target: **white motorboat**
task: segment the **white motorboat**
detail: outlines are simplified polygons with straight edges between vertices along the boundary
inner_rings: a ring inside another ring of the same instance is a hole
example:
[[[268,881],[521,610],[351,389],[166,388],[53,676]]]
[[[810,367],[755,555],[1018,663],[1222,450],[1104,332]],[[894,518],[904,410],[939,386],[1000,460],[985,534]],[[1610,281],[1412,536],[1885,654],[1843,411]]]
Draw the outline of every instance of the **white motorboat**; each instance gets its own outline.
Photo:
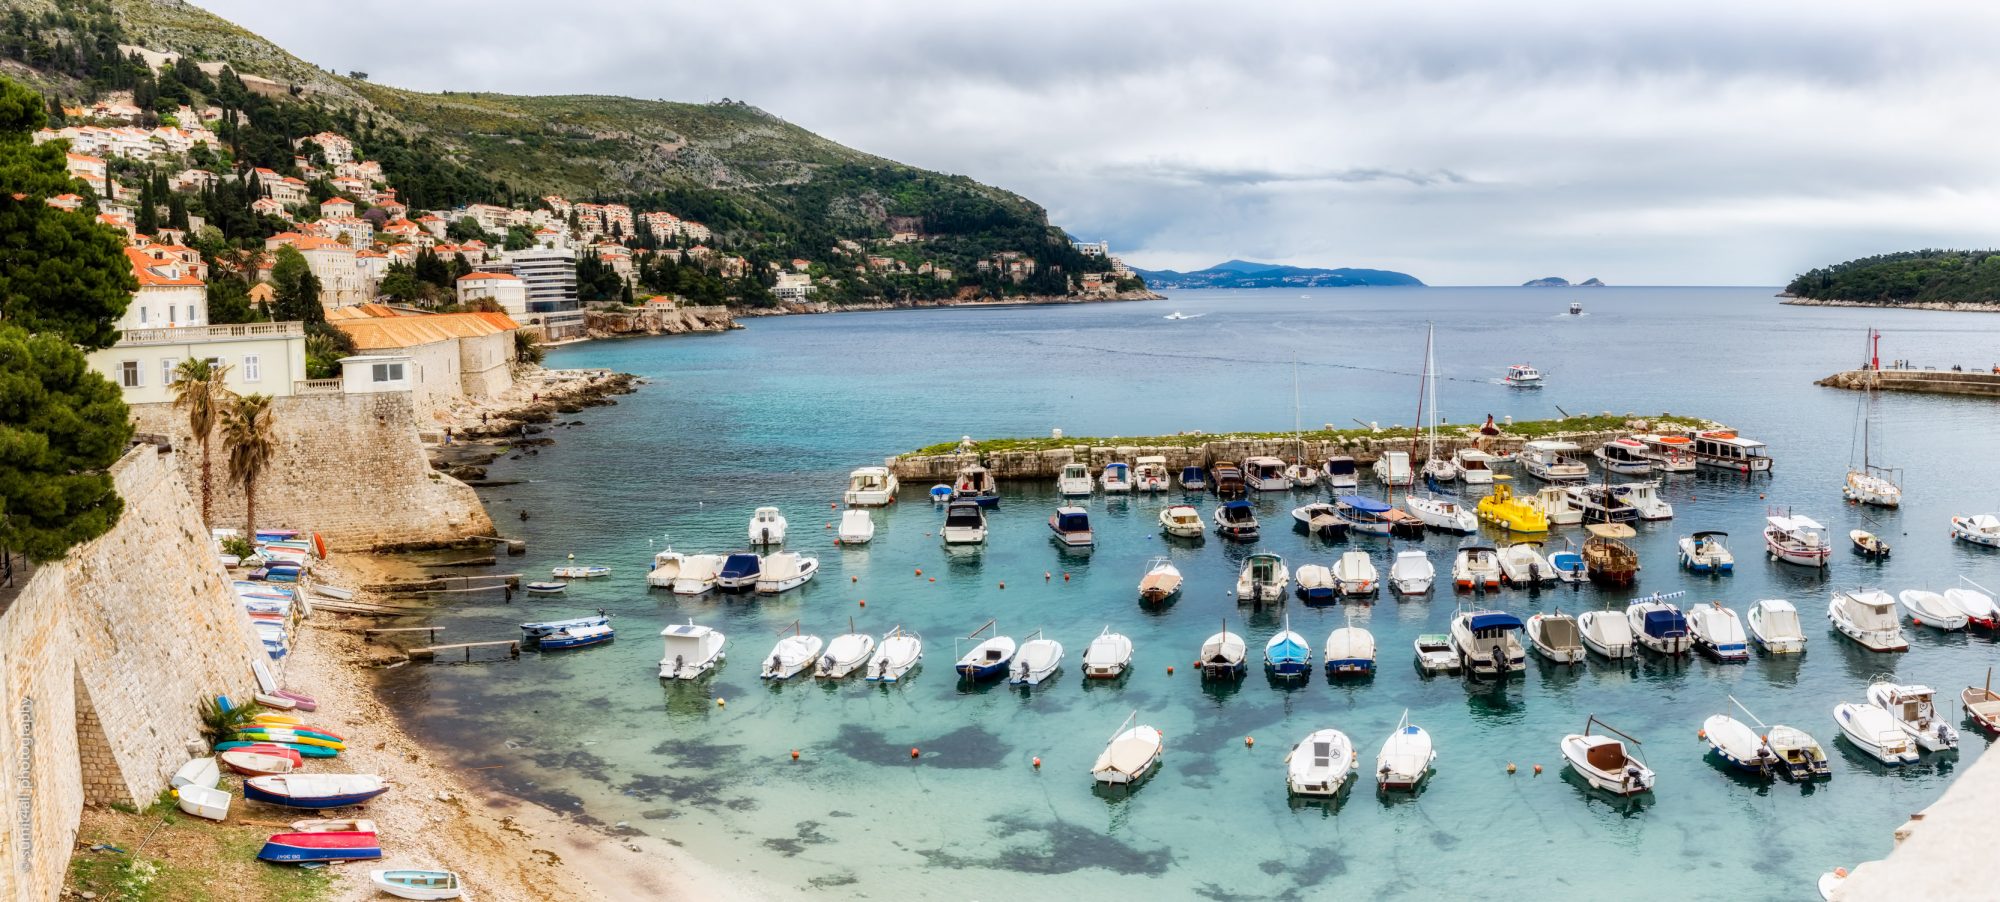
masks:
[[[1359,487],[1358,471],[1355,460],[1348,455],[1335,454],[1327,458],[1321,465],[1322,479],[1329,492],[1336,495],[1355,491]]]
[[[1458,477],[1465,485],[1488,485],[1493,484],[1492,457],[1484,451],[1469,445],[1456,449],[1453,459],[1458,469]]]
[[[1325,604],[1334,602],[1338,598],[1339,590],[1330,568],[1324,565],[1310,564],[1301,566],[1295,574],[1296,591],[1301,600],[1308,604]]]
[[[1403,451],[1383,451],[1373,465],[1373,471],[1378,481],[1387,486],[1408,486],[1413,483],[1414,477],[1409,454]]]
[[[1944,631],[1964,630],[1969,622],[1966,615],[1939,593],[1923,590],[1905,590],[1897,594],[1903,608],[1915,626],[1927,626]]]
[[[979,643],[956,662],[955,670],[962,678],[976,681],[990,679],[1006,675],[1017,650],[1017,644],[1011,637],[996,635]],[[975,638],[982,632],[995,626],[995,621],[990,621],[967,638]]]
[[[843,497],[844,502],[851,507],[869,507],[886,506],[894,501],[899,489],[898,478],[887,467],[874,466],[858,468],[850,473],[848,487]]]
[[[819,563],[817,558],[790,551],[783,551],[764,557],[760,574],[755,584],[756,592],[760,594],[777,594],[797,588],[808,582],[817,574]]]
[[[723,555],[713,554],[696,554],[686,556],[680,565],[677,574],[669,581],[672,594],[690,596],[703,594],[714,589],[725,559]]]
[[[1164,456],[1156,455],[1136,457],[1133,475],[1134,489],[1141,492],[1164,492],[1170,488],[1170,475]]]
[[[1885,652],[1907,651],[1909,646],[1901,628],[1894,601],[1886,592],[1878,590],[1835,590],[1829,603],[1828,614],[1831,625],[1839,632],[1872,651]]]
[[[1474,676],[1497,676],[1524,671],[1526,667],[1525,651],[1518,637],[1525,624],[1513,614],[1501,611],[1469,611],[1461,610],[1452,617],[1449,636],[1453,648],[1460,658],[1462,668]]]
[[[1825,527],[1807,516],[1768,516],[1764,535],[1768,552],[1778,560],[1803,566],[1822,568],[1827,566],[1830,555],[1830,548],[1823,535]]]
[[[1093,781],[1103,784],[1131,786],[1138,783],[1155,770],[1164,754],[1164,736],[1155,728],[1148,725],[1130,726],[1137,719],[1135,710],[1092,765]]]
[[[1243,471],[1246,484],[1254,491],[1289,491],[1294,487],[1287,473],[1287,468],[1282,460],[1272,457],[1249,457],[1244,460]]]
[[[1130,666],[1134,650],[1133,644],[1129,638],[1121,634],[1111,632],[1108,626],[1089,644],[1083,657],[1083,670],[1085,678],[1105,680],[1115,679],[1124,674]]]
[[[1222,631],[1209,637],[1203,644],[1198,660],[1204,677],[1215,678],[1240,678],[1246,671],[1247,645],[1242,637],[1227,630],[1226,625]]]
[[[1286,755],[1287,781],[1291,793],[1304,796],[1329,797],[1336,795],[1346,783],[1356,764],[1355,752],[1348,737],[1338,729],[1323,729],[1309,734]]]
[[[1095,482],[1086,465],[1081,463],[1068,463],[1063,466],[1058,476],[1057,485],[1058,494],[1067,497],[1086,497],[1092,494],[1095,488]]]
[[[1686,569],[1696,574],[1720,574],[1733,572],[1733,556],[1726,544],[1727,532],[1708,530],[1681,537],[1678,542],[1680,564]]]
[[[659,677],[663,679],[691,680],[699,678],[711,671],[724,657],[725,635],[718,631],[691,621],[685,624],[669,625],[662,630],[664,653],[660,665]]]
[[[1566,548],[1548,553],[1547,558],[1552,569],[1560,582],[1574,585],[1584,583],[1588,578],[1588,563],[1578,548],[1572,541],[1566,539]]]
[[[776,507],[765,506],[756,509],[747,529],[748,539],[752,546],[762,545],[767,546],[779,545],[784,542],[788,523]]]
[[[1579,482],[1588,478],[1589,471],[1586,465],[1573,456],[1581,452],[1581,447],[1569,441],[1551,440],[1537,440],[1524,443],[1518,459],[1522,468],[1531,475],[1548,482]]]
[[[1636,754],[1639,741],[1600,722],[1592,714],[1583,733],[1565,735],[1560,744],[1560,749],[1568,765],[1593,787],[1622,796],[1648,792],[1654,788],[1655,774]],[[1592,733],[1596,728],[1602,728],[1605,733]]]
[[[1170,536],[1185,538],[1203,538],[1207,528],[1197,508],[1191,505],[1180,504],[1170,506],[1161,511],[1158,519],[1163,532]]]
[[[1698,468],[1692,451],[1693,441],[1687,436],[1679,435],[1635,434],[1632,438],[1644,445],[1655,470],[1665,473],[1691,473]]]
[[[686,559],[686,555],[675,551],[670,546],[654,555],[653,566],[647,577],[648,586],[662,588],[669,588],[678,576]]]
[[[1294,526],[1325,541],[1340,541],[1347,536],[1349,525],[1340,515],[1336,506],[1330,502],[1316,501],[1293,509]]]
[[[1590,611],[1579,615],[1578,623],[1582,641],[1587,649],[1612,660],[1617,660],[1632,657],[1636,654],[1636,640],[1624,611]]]
[[[1916,744],[1887,711],[1875,705],[1841,702],[1834,706],[1834,715],[1844,737],[1859,750],[1885,765],[1898,766],[1917,763],[1919,758]]]
[[[1501,582],[1501,569],[1498,552],[1492,546],[1480,545],[1466,545],[1458,549],[1452,568],[1452,577],[1455,588],[1462,591],[1494,591],[1499,589]]]
[[[797,675],[815,663],[824,645],[823,640],[817,636],[796,632],[779,640],[765,660],[760,676],[764,679],[785,680]],[[798,630],[798,624],[794,623],[793,629]]]
[[[1768,447],[1762,442],[1743,438],[1730,429],[1696,432],[1693,437],[1693,455],[1698,465],[1746,474],[1769,472],[1772,468],[1772,459],[1768,455]]]
[[[1427,732],[1409,722],[1407,709],[1378,753],[1375,772],[1379,788],[1383,790],[1414,790],[1427,775],[1436,758],[1432,740]]]
[[[1747,662],[1749,658],[1749,640],[1740,618],[1734,610],[1723,606],[1718,600],[1705,605],[1695,605],[1686,612],[1688,631],[1695,649],[1721,662]]]
[[[1177,321],[1191,320],[1206,315],[1201,313],[1193,314],[1186,314],[1180,311],[1175,311],[1161,318],[1166,320]]]
[[[827,643],[815,666],[815,677],[837,680],[863,670],[875,652],[876,640],[872,635],[856,631],[850,622],[850,632],[836,636]]]
[[[843,512],[837,534],[838,542],[845,545],[865,544],[873,540],[875,524],[869,511],[858,509],[850,509]]]
[[[1944,598],[1953,608],[1966,616],[1970,624],[1990,629],[2000,626],[2000,606],[1996,606],[1994,599],[1983,591],[1964,588],[1946,589],[1943,594]]]
[[[1052,676],[1060,669],[1064,650],[1060,642],[1044,637],[1039,630],[1022,643],[1010,668],[1009,683],[1013,685],[1035,686]]]
[[[1693,645],[1685,615],[1668,599],[1682,592],[1665,595],[1656,595],[1634,601],[1628,605],[1626,613],[1631,632],[1641,645],[1656,652],[1667,655],[1680,655],[1688,653]]]
[[[945,545],[972,545],[983,544],[987,537],[987,528],[984,510],[975,500],[955,500],[946,505],[945,518],[939,533]]]
[[[997,506],[999,499],[999,490],[996,477],[984,466],[973,464],[961,469],[952,486],[951,500],[973,501],[984,507]]]
[[[1253,506],[1246,500],[1230,500],[1216,507],[1212,517],[1217,534],[1225,538],[1241,541],[1255,541],[1259,535],[1259,526]]]
[[[1632,438],[1620,438],[1605,442],[1592,452],[1601,467],[1608,472],[1628,475],[1649,473],[1655,467],[1644,444]]]
[[[1935,690],[1925,685],[1913,684],[1897,684],[1885,681],[1871,683],[1867,693],[1870,703],[1888,712],[1899,728],[1913,739],[1920,750],[1935,752],[1958,749],[1960,735],[1940,714],[1935,703]]]
[[[1964,516],[1952,516],[1951,521],[1951,535],[1961,541],[1989,547],[2000,547],[2000,515],[1990,514]]]
[[[1112,462],[1106,464],[1101,473],[1099,485],[1106,494],[1117,494],[1130,493],[1134,487],[1130,465],[1122,462]]]
[[[1377,651],[1374,637],[1367,629],[1350,625],[1332,630],[1328,638],[1324,656],[1325,673],[1330,676],[1368,675],[1375,671]]]
[[[1168,558],[1161,557],[1150,560],[1146,574],[1142,578],[1138,586],[1138,590],[1141,601],[1156,604],[1163,603],[1180,592],[1183,581],[1182,575]]]
[[[1660,485],[1659,481],[1643,481],[1611,485],[1609,489],[1613,497],[1632,509],[1640,521],[1660,521],[1673,519],[1674,509],[1659,493]]]
[[[1435,578],[1435,568],[1428,559],[1426,552],[1419,550],[1407,550],[1398,553],[1390,569],[1389,581],[1394,591],[1404,595],[1418,595],[1431,591]]]
[[[1282,601],[1290,586],[1291,578],[1289,569],[1277,554],[1257,553],[1248,558],[1240,572],[1236,588],[1238,602],[1269,603]]]
[[[721,567],[718,572],[715,585],[718,590],[735,593],[754,590],[761,574],[763,557],[751,552],[736,552],[725,556]]]
[[[1572,506],[1581,511],[1583,521],[1587,523],[1632,523],[1639,519],[1637,510],[1627,503],[1613,491],[1613,487],[1599,483],[1566,485],[1562,488],[1568,496]]]
[[[1559,577],[1550,561],[1541,553],[1542,543],[1529,541],[1515,543],[1500,551],[1497,559],[1503,582],[1511,588],[1555,586]]]
[[[1542,373],[1530,364],[1524,364],[1509,365],[1507,374],[1502,379],[1503,383],[1513,387],[1522,388],[1540,388],[1544,383],[1544,377]]]
[[[1780,761],[1760,735],[1746,724],[1728,715],[1718,714],[1704,720],[1701,735],[1720,759],[1738,770],[1768,778],[1773,775]]]
[[[1421,634],[1413,642],[1417,664],[1422,671],[1428,674],[1445,674],[1458,673],[1460,666],[1460,661],[1450,642],[1450,637],[1446,634]]]
[[[1557,609],[1550,612],[1536,613],[1527,619],[1525,632],[1537,653],[1553,663],[1566,664],[1581,664],[1587,656],[1578,619]]]
[[[589,579],[606,577],[610,575],[611,571],[609,567],[598,565],[579,565],[571,564],[552,568],[552,577],[559,579]]]
[[[1804,652],[1806,641],[1796,609],[1789,601],[1778,599],[1759,600],[1752,605],[1745,619],[1749,635],[1759,645],[1771,654],[1795,654]]]
[[[1478,517],[1474,510],[1462,504],[1456,496],[1438,493],[1414,492],[1405,496],[1405,507],[1428,527],[1442,531],[1461,534],[1470,534],[1478,529]]]
[[[1286,476],[1295,488],[1304,489],[1312,489],[1317,487],[1321,474],[1318,468],[1302,461],[1291,465],[1286,468]]]
[[[1090,547],[1094,545],[1094,536],[1089,519],[1088,511],[1081,507],[1065,506],[1059,508],[1049,517],[1048,524],[1056,541],[1065,547]]]
[[[1769,725],[1764,735],[1767,746],[1777,759],[1781,774],[1794,781],[1818,779],[1831,776],[1830,764],[1821,746],[1814,737],[1804,731],[1782,724]]]
[[[1333,567],[1333,577],[1342,594],[1350,596],[1364,596],[1376,593],[1379,589],[1377,572],[1366,551],[1348,551],[1343,554]]]
[[[865,679],[871,682],[900,682],[922,659],[922,642],[918,635],[907,633],[898,626],[882,637],[865,668]]]
[[[1310,676],[1312,652],[1309,642],[1301,635],[1290,628],[1288,615],[1281,629],[1272,635],[1266,644],[1264,655],[1264,665],[1268,674],[1276,678],[1303,679]]]
[[[1532,496],[1519,496],[1521,501],[1544,516],[1551,526],[1582,524],[1583,519],[1583,510],[1572,502],[1569,492],[1563,486],[1549,486],[1540,489]]]

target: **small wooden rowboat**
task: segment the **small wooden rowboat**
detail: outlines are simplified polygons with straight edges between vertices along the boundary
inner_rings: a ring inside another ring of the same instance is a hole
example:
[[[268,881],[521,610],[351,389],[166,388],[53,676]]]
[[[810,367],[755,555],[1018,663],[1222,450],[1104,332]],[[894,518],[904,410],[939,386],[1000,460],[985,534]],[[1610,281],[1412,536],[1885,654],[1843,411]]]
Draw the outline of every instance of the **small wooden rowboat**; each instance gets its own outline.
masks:
[[[247,749],[255,751],[277,750],[290,751],[299,755],[303,758],[332,758],[337,756],[340,750],[321,746],[282,742],[258,741],[239,739],[218,743],[215,747],[218,752],[239,749]]]
[[[267,707],[279,710],[291,710],[297,707],[296,700],[272,694],[257,693],[253,696],[256,702]],[[257,615],[252,615],[254,619]]]
[[[2000,693],[1996,693],[1990,689],[1992,671],[1989,667],[1986,685],[1982,687],[1968,687],[1963,690],[1961,698],[1963,707],[1968,717],[1984,732],[1990,736],[2000,737]]]
[[[370,872],[370,881],[380,890],[396,897],[415,900],[445,900],[459,898],[462,892],[461,881],[455,872],[436,870],[376,870]]]
[[[269,837],[257,856],[260,860],[284,863],[293,863],[381,859],[382,852],[377,834],[373,832],[346,831],[342,832],[310,832],[277,834]]]
[[[379,776],[364,774],[319,774],[252,777],[245,781],[243,791],[246,800],[297,808],[322,809],[359,805],[387,791],[388,787]]]
[[[375,822],[371,819],[361,818],[335,818],[333,819],[308,819],[293,821],[290,825],[293,832],[302,833],[343,832],[376,832]]]

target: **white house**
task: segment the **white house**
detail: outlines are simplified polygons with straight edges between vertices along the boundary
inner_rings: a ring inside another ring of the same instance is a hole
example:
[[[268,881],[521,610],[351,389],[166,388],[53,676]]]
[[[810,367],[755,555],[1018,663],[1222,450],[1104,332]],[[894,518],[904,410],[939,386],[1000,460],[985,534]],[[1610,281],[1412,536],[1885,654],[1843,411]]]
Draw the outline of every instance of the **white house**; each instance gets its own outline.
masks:
[[[122,388],[127,404],[171,403],[175,368],[189,358],[206,359],[231,366],[224,385],[240,393],[260,393],[282,397],[294,394],[297,383],[307,379],[304,331],[300,322],[209,325],[203,280],[179,258],[182,248],[158,246],[125,250],[140,285],[119,324],[121,337],[114,346],[89,353],[89,365]]]
[[[527,286],[519,277],[510,273],[490,272],[473,272],[460,277],[456,283],[458,302],[461,306],[470,307],[481,300],[490,300],[511,317],[523,321],[527,313]]]

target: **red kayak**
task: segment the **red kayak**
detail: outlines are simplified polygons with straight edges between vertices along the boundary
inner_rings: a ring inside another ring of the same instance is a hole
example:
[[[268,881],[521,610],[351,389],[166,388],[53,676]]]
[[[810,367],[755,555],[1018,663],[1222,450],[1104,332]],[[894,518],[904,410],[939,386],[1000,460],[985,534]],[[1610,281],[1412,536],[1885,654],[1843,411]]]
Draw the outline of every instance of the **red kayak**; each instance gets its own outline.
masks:
[[[304,832],[277,834],[270,837],[257,856],[262,860],[276,862],[298,862],[379,859],[383,855],[375,832]]]

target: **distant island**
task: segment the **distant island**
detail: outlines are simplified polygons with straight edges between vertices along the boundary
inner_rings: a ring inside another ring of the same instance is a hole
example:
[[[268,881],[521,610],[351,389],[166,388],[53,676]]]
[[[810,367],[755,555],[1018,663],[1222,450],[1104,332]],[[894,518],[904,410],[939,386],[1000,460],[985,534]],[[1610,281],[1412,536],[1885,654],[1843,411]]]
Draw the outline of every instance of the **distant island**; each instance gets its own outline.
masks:
[[[2000,311],[2000,250],[1969,251],[1927,249],[1865,257],[1807,271],[1797,277],[1785,288],[1786,304],[1809,306],[1863,306],[1947,310]]]
[[[1551,276],[1536,279],[1523,283],[1523,287],[1550,287],[1554,288],[1571,287],[1606,287],[1602,281],[1595,277],[1590,278],[1582,282],[1573,284],[1560,277]]]
[[[1150,287],[1156,289],[1265,288],[1278,287],[1317,288],[1366,286],[1423,287],[1424,283],[1415,277],[1395,271],[1349,268],[1309,268],[1232,260],[1193,272],[1133,270]]]

